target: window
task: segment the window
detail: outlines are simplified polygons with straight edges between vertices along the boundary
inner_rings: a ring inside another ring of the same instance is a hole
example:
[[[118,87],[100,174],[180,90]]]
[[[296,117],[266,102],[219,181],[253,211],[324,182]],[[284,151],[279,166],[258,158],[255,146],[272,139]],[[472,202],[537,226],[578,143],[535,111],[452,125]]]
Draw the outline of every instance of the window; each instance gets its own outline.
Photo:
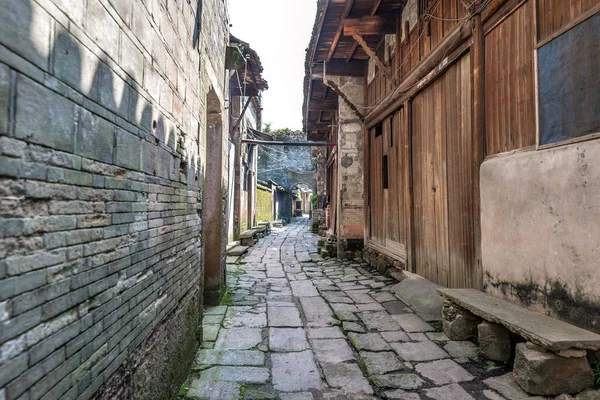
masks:
[[[382,171],[383,185],[383,189],[388,189],[389,185],[388,176],[388,156],[384,155],[382,159]]]
[[[382,135],[383,133],[383,128],[382,124],[378,124],[375,128],[375,137],[378,137]]]
[[[597,36],[600,31],[600,13],[597,13],[556,38],[538,48],[539,116],[540,145],[550,144],[600,132],[600,67],[600,43]]]

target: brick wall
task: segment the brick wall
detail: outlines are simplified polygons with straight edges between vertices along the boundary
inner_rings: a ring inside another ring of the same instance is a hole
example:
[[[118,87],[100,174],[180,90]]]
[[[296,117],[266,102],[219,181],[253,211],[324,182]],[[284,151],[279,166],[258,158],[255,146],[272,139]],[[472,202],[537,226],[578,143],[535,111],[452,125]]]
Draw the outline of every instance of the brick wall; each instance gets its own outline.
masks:
[[[197,326],[201,308],[202,274],[201,205],[205,162],[206,94],[211,86],[224,99],[224,51],[229,33],[224,0],[187,1],[159,0],[1,0],[0,25],[0,399],[140,398],[169,398],[182,381],[198,341]]]
[[[338,160],[337,177],[338,187],[337,216],[338,257],[343,258],[347,248],[361,248],[364,240],[364,123],[354,109],[363,110],[364,94],[364,79],[352,77],[334,76],[326,76],[326,82],[340,95],[339,110],[339,119],[337,156]],[[352,101],[352,107],[347,103]]]

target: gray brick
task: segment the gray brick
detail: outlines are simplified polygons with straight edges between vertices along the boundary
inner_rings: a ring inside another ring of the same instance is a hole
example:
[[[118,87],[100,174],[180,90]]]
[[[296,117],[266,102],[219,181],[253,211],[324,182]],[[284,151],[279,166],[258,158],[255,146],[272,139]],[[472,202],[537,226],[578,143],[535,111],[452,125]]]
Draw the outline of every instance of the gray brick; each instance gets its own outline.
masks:
[[[79,196],[78,196],[80,200],[95,201],[111,201],[115,196],[115,191],[111,190],[98,189],[94,188],[80,188],[79,191]]]
[[[88,214],[103,213],[105,209],[105,204],[97,202],[77,201],[49,201],[49,214]]]
[[[29,181],[27,181],[25,185],[26,196],[33,198],[41,199],[68,200],[77,198],[77,188],[74,186],[52,183]]]
[[[77,217],[77,227],[81,229],[82,228],[89,228],[106,226],[110,225],[111,221],[111,216],[108,214],[97,214],[93,215],[85,215]]]
[[[109,239],[107,238],[112,238],[129,234],[130,230],[129,225],[125,224],[121,225],[112,225],[108,227],[105,228],[104,233],[104,238]]]
[[[46,249],[50,250],[66,246],[66,233],[62,232],[57,232],[55,233],[51,233],[45,234],[43,238],[44,242],[44,245]]]
[[[51,393],[45,396],[52,388],[55,394],[53,395],[58,399],[62,393],[66,392],[71,387],[71,382],[66,382],[61,385],[63,378],[72,372],[80,365],[81,360],[81,356],[79,353],[67,358],[67,360],[58,368],[55,369],[48,374],[34,385],[32,387],[29,392],[30,398],[33,400],[41,399],[43,395],[46,400]],[[62,386],[56,390],[53,389],[57,384]]]
[[[77,145],[76,154],[99,161],[107,163],[112,163],[114,155],[114,146],[115,126],[111,123],[86,110],[82,110],[80,113],[78,134],[77,135]]]
[[[102,331],[102,324],[101,322],[94,325],[71,340],[66,346],[66,352],[67,358],[76,353],[80,350],[86,345],[92,342]]]
[[[19,74],[17,90],[16,137],[64,151],[73,151],[76,125],[75,118],[77,111],[77,107],[75,103],[53,92],[23,76]]]
[[[93,242],[91,241],[102,239],[104,233],[102,228],[94,228],[92,229],[83,229],[72,231],[66,233],[67,237],[67,245],[71,246],[79,244]]]
[[[3,176],[20,179],[35,179],[40,180],[45,179],[47,169],[44,165],[35,163],[28,163],[23,160],[4,156],[0,156],[0,176]]]
[[[92,174],[84,172],[67,169],[53,167],[48,168],[48,181],[51,182],[61,183],[80,186],[92,186]]]
[[[48,67],[48,59],[50,43],[51,21],[50,16],[39,6],[35,2],[23,1],[9,1],[2,4],[3,11],[0,15],[0,36],[2,39],[2,44],[42,69],[46,71]]]
[[[23,141],[11,138],[4,136],[0,136],[0,153],[7,156],[20,158],[25,156],[27,143]],[[4,68],[0,64],[0,97],[3,92],[2,82],[3,76],[2,76]],[[0,132],[6,132],[7,128],[2,129],[2,118],[4,118],[2,114],[4,110],[0,109]],[[0,107],[2,107],[2,100],[0,100]],[[8,106],[6,110],[8,112]]]
[[[70,230],[77,228],[77,217],[70,215],[60,215],[62,216],[57,216],[41,217],[39,220],[41,223],[42,228],[44,232],[50,232]]]
[[[96,188],[104,188],[105,186],[105,177],[98,175],[93,175],[93,177],[92,186]]]
[[[106,290],[111,287],[117,284],[119,278],[117,274],[115,274],[96,282],[89,287],[89,295],[94,296],[99,293]]]
[[[101,241],[88,244],[84,245],[84,254],[86,257],[89,256],[115,249],[120,242],[120,238],[114,238]]]
[[[16,297],[11,300],[13,315],[19,315],[40,305],[46,302],[61,296],[69,292],[70,286],[70,281],[63,281],[51,285],[47,285]]]
[[[46,267],[59,264],[66,261],[66,252],[63,248],[62,250],[55,250],[48,252],[40,252],[25,256],[18,256],[10,257],[5,260],[7,265],[7,271],[9,275],[18,275]]]
[[[7,386],[7,393],[9,398],[16,398],[51,371],[60,365],[65,359],[65,353],[64,348],[61,348],[41,362],[32,367],[9,384]]]
[[[68,342],[79,334],[80,330],[80,322],[78,321],[62,329],[29,349],[28,350],[30,366],[36,364],[45,358],[56,349],[57,349]]]
[[[130,189],[131,183],[129,180],[123,179],[119,179],[108,177],[105,180],[105,188],[110,189],[121,189],[126,190]]]
[[[81,289],[72,291],[67,294],[49,302],[45,303],[42,307],[42,318],[47,319],[55,317],[79,304],[83,303],[88,297],[88,288],[81,288]]]
[[[4,364],[0,365],[0,387],[5,387],[7,383],[17,377],[22,373],[26,371],[28,367],[28,357],[26,353],[15,358]]]
[[[106,265],[103,265],[99,267],[75,276],[72,279],[71,288],[72,290],[80,288],[102,279],[106,277],[108,273],[108,269]]]
[[[20,294],[37,288],[46,284],[47,280],[47,275],[45,271],[34,271],[18,277],[11,277],[0,280],[0,301],[13,297]]]
[[[14,338],[39,324],[41,322],[42,318],[41,308],[36,308],[9,320],[0,323],[0,344]]]

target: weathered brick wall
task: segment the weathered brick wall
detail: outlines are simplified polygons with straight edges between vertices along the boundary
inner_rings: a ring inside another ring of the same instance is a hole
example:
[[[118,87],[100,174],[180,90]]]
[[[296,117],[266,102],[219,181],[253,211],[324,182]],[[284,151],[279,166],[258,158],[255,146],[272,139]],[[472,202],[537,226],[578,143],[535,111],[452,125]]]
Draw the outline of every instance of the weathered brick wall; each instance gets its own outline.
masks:
[[[202,288],[201,204],[205,161],[206,94],[211,86],[224,100],[224,50],[229,36],[224,0],[184,1],[162,0],[0,0],[0,266],[0,399],[86,399],[95,395],[106,398],[168,398],[179,385],[196,347]]]

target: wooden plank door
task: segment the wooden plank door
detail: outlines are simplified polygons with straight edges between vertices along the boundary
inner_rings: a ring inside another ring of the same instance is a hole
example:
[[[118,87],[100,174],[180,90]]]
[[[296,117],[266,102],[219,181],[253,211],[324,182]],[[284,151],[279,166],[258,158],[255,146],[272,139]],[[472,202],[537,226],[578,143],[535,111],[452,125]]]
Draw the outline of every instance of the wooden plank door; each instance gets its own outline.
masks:
[[[412,149],[414,248],[414,260],[417,273],[443,286],[450,287],[475,287],[474,216],[473,173],[472,150],[473,143],[471,121],[471,83],[470,58],[467,54],[412,101]]]

